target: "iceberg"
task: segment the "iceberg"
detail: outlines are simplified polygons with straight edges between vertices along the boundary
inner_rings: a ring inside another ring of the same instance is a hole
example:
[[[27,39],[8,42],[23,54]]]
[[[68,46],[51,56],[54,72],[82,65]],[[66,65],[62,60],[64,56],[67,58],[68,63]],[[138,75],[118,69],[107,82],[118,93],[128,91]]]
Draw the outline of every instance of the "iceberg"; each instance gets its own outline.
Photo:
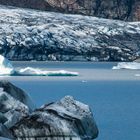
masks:
[[[136,77],[140,77],[140,74],[135,74]]]
[[[11,62],[3,56],[1,54],[0,56],[0,74],[1,76],[5,75],[16,76],[77,76],[79,75],[78,72],[74,72],[63,70],[54,71],[50,71],[42,70],[38,68],[28,67],[17,70],[15,70]]]
[[[13,67],[10,61],[4,57],[5,56],[0,55],[0,75],[10,75],[15,73],[13,72],[15,72]]]
[[[113,69],[130,69],[135,70],[140,69],[140,63],[136,62],[121,62],[116,65],[118,66],[113,66],[112,70]]]
[[[25,67],[27,68],[20,69],[18,72],[19,75],[23,75],[24,77],[24,75],[29,76],[78,76],[78,72],[72,72],[64,70],[52,71],[48,71],[35,68],[29,67]]]

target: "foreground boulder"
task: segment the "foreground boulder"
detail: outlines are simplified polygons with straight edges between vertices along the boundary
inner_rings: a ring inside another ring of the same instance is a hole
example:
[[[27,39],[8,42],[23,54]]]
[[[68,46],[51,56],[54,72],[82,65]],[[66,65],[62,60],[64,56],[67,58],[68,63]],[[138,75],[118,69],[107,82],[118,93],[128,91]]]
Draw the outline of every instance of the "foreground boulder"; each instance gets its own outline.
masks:
[[[23,139],[30,140],[45,140],[46,138],[52,140],[59,139],[82,140],[88,140],[96,138],[98,135],[98,129],[94,120],[93,115],[88,105],[86,105],[80,102],[73,99],[73,97],[69,96],[64,97],[64,98],[59,101],[45,105],[38,109],[34,110],[34,106],[32,102],[26,93],[20,89],[16,87],[10,83],[5,81],[1,81],[0,84],[0,136],[12,139],[25,140]]]
[[[15,125],[18,121],[29,114],[31,113],[34,108],[34,106],[32,102],[26,93],[17,87],[10,83],[6,81],[0,81],[0,136],[11,138],[13,138],[13,135],[11,133],[10,128]]]
[[[27,106],[28,106],[30,112],[32,112],[35,107],[33,103],[28,94],[27,94],[21,89],[17,87],[11,83],[7,81],[0,81],[0,90],[1,88],[0,94],[3,95],[1,94],[6,94],[12,98],[18,101]],[[0,98],[1,99],[2,99],[4,98]],[[1,100],[3,101],[5,100]],[[1,101],[0,103],[2,103]]]
[[[29,116],[24,118],[12,128],[15,137],[19,140],[25,138],[27,139],[25,140],[30,140],[32,137],[32,140],[38,139],[39,140],[45,140],[46,138],[54,140],[57,139],[67,139],[74,140],[72,139],[83,140],[88,140],[96,138],[98,134],[98,130],[92,115],[91,111],[88,106],[75,100],[71,97],[70,96],[66,96],[60,101],[46,105],[40,108],[35,111],[30,115]]]

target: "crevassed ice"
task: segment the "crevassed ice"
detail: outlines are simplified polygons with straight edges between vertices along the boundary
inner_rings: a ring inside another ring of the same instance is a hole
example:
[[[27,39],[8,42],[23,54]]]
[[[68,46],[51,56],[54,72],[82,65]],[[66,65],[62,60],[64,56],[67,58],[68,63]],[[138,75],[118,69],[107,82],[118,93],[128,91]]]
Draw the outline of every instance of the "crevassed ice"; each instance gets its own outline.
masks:
[[[121,62],[116,65],[118,66],[113,66],[112,70],[113,69],[131,69],[135,70],[136,68],[136,70],[139,69],[140,69],[140,63],[134,62]]]
[[[0,74],[1,76],[6,75],[11,75],[15,76],[13,75],[27,76],[25,75],[30,76],[78,76],[78,72],[72,72],[64,70],[52,71],[48,71],[35,68],[29,67],[24,68],[17,71],[15,70],[10,61],[1,55],[0,56]]]

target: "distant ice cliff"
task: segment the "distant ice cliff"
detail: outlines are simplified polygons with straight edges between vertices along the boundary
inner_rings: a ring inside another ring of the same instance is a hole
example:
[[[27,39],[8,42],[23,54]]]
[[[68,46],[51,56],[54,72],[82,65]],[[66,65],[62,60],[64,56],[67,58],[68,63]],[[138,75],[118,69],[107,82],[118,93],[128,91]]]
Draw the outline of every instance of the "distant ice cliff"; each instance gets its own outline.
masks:
[[[12,60],[58,60],[62,61],[64,60],[69,61],[73,60],[84,61],[130,61],[140,57],[140,22],[127,22],[112,20],[97,18],[88,16],[63,14],[51,12],[44,12],[32,10],[24,9],[2,6],[0,6],[0,54],[1,54]]]

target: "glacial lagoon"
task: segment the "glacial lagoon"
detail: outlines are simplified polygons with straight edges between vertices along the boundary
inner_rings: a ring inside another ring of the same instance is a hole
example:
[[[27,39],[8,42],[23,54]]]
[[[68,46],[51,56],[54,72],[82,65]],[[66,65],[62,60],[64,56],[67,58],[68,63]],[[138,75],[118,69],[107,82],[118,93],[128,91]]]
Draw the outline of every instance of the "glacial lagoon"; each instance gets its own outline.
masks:
[[[120,69],[113,70],[112,67],[117,65],[117,63],[93,62],[95,63],[87,62],[22,62],[13,62],[14,68],[18,70],[28,67],[38,68],[42,70],[54,71],[63,70],[79,72],[79,76],[70,77],[60,76],[1,76],[0,79],[8,80],[25,90],[31,97],[38,107],[42,105],[42,104],[51,102],[59,99],[66,95],[71,95],[78,100],[90,105],[91,109],[93,110],[94,116],[98,126],[99,130],[99,136],[96,140],[135,140],[140,139],[140,104],[140,77],[136,75],[140,75],[140,70],[136,70]]]

